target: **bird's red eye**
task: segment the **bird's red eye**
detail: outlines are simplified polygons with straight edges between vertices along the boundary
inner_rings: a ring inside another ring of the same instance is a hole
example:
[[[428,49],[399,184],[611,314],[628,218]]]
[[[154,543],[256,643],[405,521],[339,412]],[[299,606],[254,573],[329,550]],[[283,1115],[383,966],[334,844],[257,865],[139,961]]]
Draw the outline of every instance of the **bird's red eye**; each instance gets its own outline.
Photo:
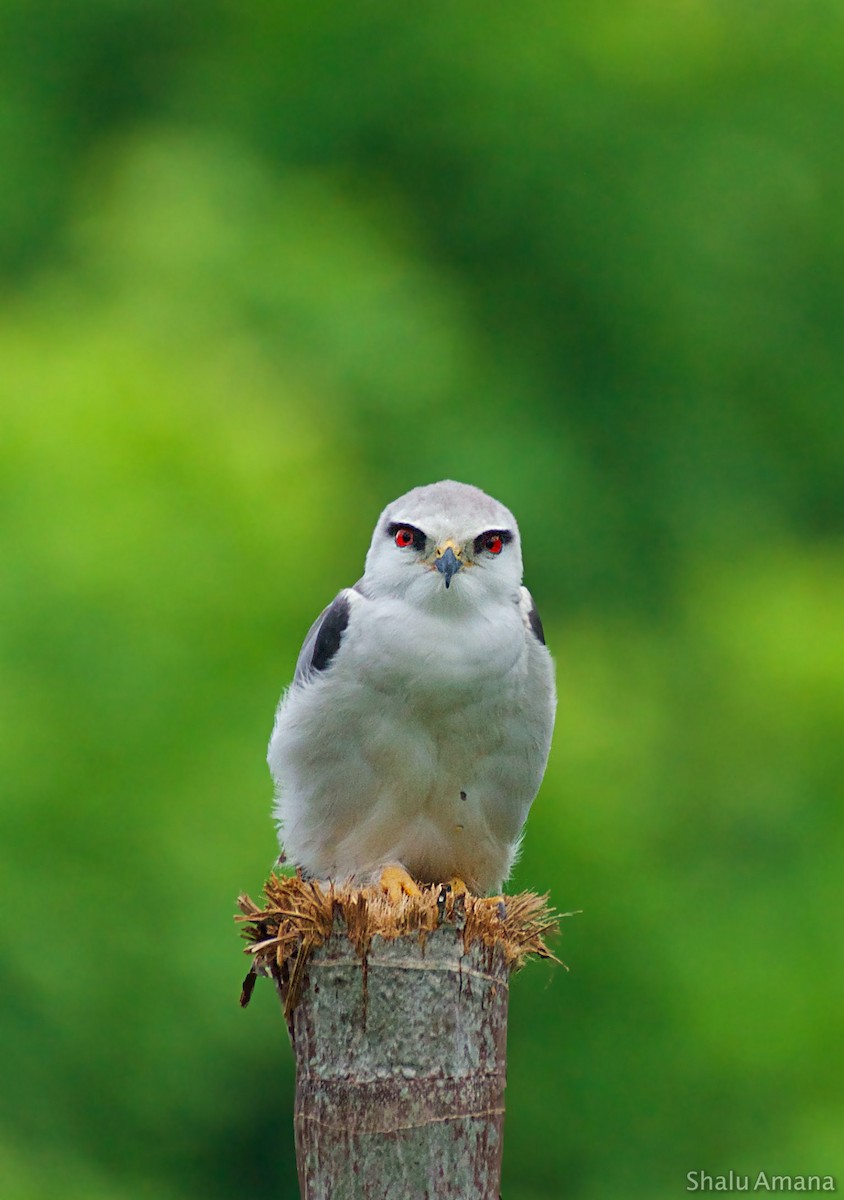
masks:
[[[504,543],[502,537],[496,534],[493,534],[488,537],[485,542],[484,548],[489,552],[496,555],[501,553]]]
[[[395,534],[395,542],[398,547],[403,548],[408,548],[414,543],[414,536],[413,531],[407,528],[399,528]]]

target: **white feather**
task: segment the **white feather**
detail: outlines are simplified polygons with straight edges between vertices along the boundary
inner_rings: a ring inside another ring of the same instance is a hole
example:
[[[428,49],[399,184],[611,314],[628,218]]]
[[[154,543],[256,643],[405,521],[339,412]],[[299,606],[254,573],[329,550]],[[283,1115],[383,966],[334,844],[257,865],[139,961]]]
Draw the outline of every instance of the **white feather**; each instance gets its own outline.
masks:
[[[387,865],[401,864],[419,881],[442,881],[458,876],[479,892],[499,890],[515,859],[525,820],[544,773],[554,719],[555,695],[552,659],[529,625],[530,596],[521,585],[521,555],[517,524],[507,509],[474,488],[449,482],[415,490],[388,507],[377,524],[360,590],[348,589],[349,619],[336,654],[323,671],[302,670],[280,703],[267,757],[277,786],[276,812],[286,856],[314,877],[368,879]],[[449,537],[464,548],[467,564],[445,589],[443,576],[432,567],[433,548]],[[385,527],[405,521],[429,535],[429,548],[423,555],[399,549]],[[513,539],[499,555],[473,552],[474,539],[489,528],[510,530]]]

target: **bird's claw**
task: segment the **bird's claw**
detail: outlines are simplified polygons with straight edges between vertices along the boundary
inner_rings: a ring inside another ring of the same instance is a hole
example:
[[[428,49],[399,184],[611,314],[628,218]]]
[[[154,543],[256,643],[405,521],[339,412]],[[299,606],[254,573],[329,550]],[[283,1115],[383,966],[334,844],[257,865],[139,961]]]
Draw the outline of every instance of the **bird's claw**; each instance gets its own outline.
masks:
[[[455,897],[459,895],[467,896],[470,890],[467,884],[459,877],[452,877],[444,886],[446,889],[451,891]]]
[[[403,867],[385,867],[381,872],[378,883],[379,889],[385,893],[393,904],[398,904],[404,895],[412,897],[421,895],[421,890],[409,874]]]

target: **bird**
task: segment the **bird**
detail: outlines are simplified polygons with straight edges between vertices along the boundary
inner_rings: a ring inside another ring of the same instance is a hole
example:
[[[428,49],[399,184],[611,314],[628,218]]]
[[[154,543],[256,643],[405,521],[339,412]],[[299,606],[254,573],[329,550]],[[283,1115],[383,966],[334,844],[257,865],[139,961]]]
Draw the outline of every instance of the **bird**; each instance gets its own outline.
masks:
[[[376,887],[396,901],[419,894],[421,885],[441,884],[478,895],[499,894],[516,859],[528,811],[539,789],[547,763],[556,709],[555,671],[536,606],[523,581],[520,531],[511,511],[476,486],[445,480],[414,488],[386,506],[376,524],[360,581],[339,593],[314,622],[303,643],[292,682],[278,703],[267,760],[275,783],[275,813],[283,857],[307,878]]]

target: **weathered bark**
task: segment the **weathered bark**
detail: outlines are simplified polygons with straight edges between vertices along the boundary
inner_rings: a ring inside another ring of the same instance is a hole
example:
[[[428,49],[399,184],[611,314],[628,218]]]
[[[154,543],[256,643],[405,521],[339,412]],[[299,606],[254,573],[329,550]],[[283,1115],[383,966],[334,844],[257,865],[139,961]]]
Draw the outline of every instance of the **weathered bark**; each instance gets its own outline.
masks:
[[[465,954],[461,934],[453,925],[445,925],[423,941],[409,935],[390,941],[374,937],[364,965],[344,929],[337,929],[309,959],[290,1029],[297,1067],[295,1122],[297,1161],[302,1200],[370,1200],[436,1197],[440,1200],[498,1200],[504,1117],[505,1053],[509,969],[501,952],[477,942]]]
[[[548,955],[542,935],[557,922],[537,897],[523,896],[491,901],[451,896],[435,888],[393,907],[383,897],[348,891],[326,893],[300,880],[275,880],[267,888],[270,904],[263,911],[242,897],[258,973],[272,974],[285,1009],[297,1068],[295,1130],[299,1178],[302,1200],[498,1200],[503,1136],[507,1009],[510,971],[531,953]]]

